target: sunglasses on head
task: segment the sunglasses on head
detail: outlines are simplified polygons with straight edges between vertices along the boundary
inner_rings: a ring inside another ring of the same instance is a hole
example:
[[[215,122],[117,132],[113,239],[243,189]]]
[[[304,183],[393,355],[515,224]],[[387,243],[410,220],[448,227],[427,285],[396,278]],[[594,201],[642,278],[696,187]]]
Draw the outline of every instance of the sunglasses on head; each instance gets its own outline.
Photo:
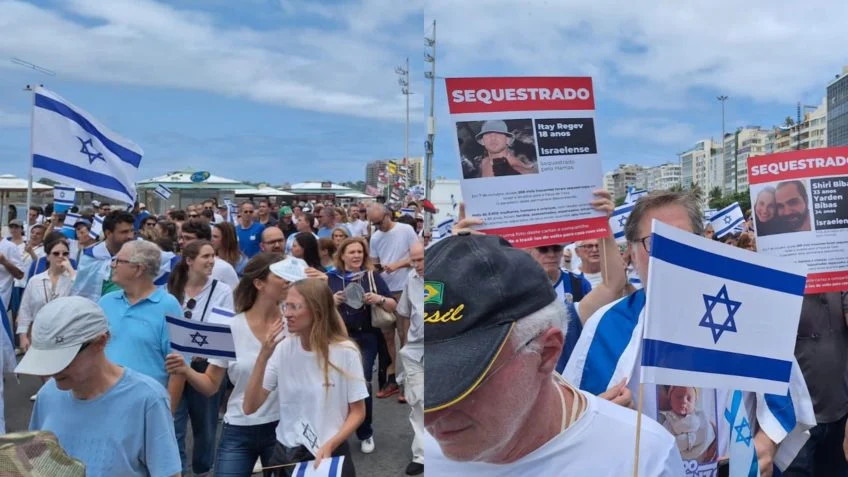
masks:
[[[551,245],[547,246],[544,246],[536,247],[537,251],[541,252],[539,253],[545,254],[551,252],[559,253],[563,251],[563,246],[561,245]]]
[[[195,299],[192,298],[187,301],[186,306],[189,309],[184,312],[184,316],[187,320],[192,318],[192,311],[195,307],[197,303]]]

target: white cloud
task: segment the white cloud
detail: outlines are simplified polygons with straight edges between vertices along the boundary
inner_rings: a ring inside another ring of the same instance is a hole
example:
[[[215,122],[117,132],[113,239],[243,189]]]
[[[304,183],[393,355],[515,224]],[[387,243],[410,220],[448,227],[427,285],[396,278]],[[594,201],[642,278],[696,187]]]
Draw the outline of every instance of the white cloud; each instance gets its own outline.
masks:
[[[181,9],[151,0],[72,0],[62,5],[66,12],[50,10],[17,0],[0,0],[0,56],[25,58],[55,70],[61,77],[86,81],[194,90],[245,98],[253,101],[321,112],[369,118],[400,120],[404,117],[404,106],[392,68],[410,51],[420,52],[419,31],[398,35],[393,27],[414,17],[416,11],[407,5],[395,7],[384,0],[357,0],[346,5],[341,13],[350,21],[334,29],[309,29],[293,21],[274,30],[254,30],[244,27],[224,27],[218,19],[205,12]],[[328,15],[333,12],[311,6],[307,13]],[[295,14],[304,3],[297,1],[287,12]],[[415,100],[411,105],[419,110],[423,101]],[[0,64],[0,68],[10,68],[14,65]]]
[[[733,0],[659,2],[654,0],[598,0],[591,2],[540,0],[528,0],[519,4],[505,0],[483,0],[472,2],[458,2],[451,0],[428,0],[425,16],[438,19],[441,71],[446,75],[479,75],[484,67],[499,65],[499,74],[517,72],[536,75],[592,74],[601,88],[625,88],[621,91],[609,91],[608,96],[622,101],[627,106],[645,109],[688,108],[685,93],[700,88],[718,89],[733,97],[744,97],[759,101],[791,102],[811,92],[823,92],[825,84],[847,59],[833,47],[843,43],[844,24],[848,18],[848,3],[841,0],[813,0],[804,4],[758,0],[749,0],[742,6]],[[642,102],[628,93],[633,89],[644,92]]]
[[[20,128],[29,127],[30,123],[30,116],[26,114],[17,113],[6,111],[0,109],[0,128]]]

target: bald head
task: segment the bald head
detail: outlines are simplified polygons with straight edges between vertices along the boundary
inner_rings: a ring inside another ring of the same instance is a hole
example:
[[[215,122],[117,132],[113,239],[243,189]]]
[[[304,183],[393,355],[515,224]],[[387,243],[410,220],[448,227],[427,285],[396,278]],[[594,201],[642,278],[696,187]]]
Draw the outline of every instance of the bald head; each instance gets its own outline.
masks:
[[[260,248],[263,252],[284,253],[285,247],[285,237],[281,230],[278,227],[270,226],[265,228],[261,235],[261,239]]]
[[[415,269],[419,276],[423,277],[424,271],[424,264],[425,246],[419,241],[414,242],[409,249],[411,263]]]

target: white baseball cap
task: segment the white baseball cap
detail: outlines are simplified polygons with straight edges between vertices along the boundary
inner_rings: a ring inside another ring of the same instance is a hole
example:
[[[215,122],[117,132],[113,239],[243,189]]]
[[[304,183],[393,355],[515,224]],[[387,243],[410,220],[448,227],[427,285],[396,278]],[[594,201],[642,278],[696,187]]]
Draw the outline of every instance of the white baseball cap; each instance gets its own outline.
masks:
[[[69,366],[79,352],[81,347],[109,330],[108,321],[102,309],[95,303],[85,298],[75,297],[60,297],[48,303],[37,313],[32,326],[32,340],[30,348],[15,369],[15,373],[40,376],[53,376]]]
[[[293,283],[307,278],[306,271],[308,265],[304,260],[289,256],[283,260],[273,263],[270,267],[270,271],[280,278]]]

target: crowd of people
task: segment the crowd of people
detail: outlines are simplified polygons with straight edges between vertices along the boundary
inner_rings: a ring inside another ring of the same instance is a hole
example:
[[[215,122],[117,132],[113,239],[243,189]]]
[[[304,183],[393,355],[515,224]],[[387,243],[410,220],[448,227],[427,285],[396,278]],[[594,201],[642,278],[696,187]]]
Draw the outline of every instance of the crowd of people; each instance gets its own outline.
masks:
[[[293,463],[345,455],[341,476],[356,475],[348,439],[355,435],[362,454],[374,453],[379,437],[374,435],[372,398],[393,399],[409,407],[414,438],[406,475],[423,474],[423,285],[424,230],[418,203],[406,204],[413,214],[401,214],[379,201],[367,204],[241,202],[235,214],[212,199],[157,213],[138,203],[130,210],[111,210],[107,203],[70,211],[80,215],[72,227],[65,224],[65,214],[33,207],[26,222],[9,220],[9,237],[0,240],[0,293],[9,340],[0,340],[4,370],[11,371],[19,354],[24,354],[14,373],[40,376],[44,385],[35,395],[30,430],[52,431],[69,456],[84,463],[90,475],[249,475],[264,468],[265,475],[290,475]],[[230,325],[236,360],[206,359],[173,351],[166,317]],[[192,434],[191,460],[186,446],[189,422]],[[377,371],[377,387],[372,389],[373,372]],[[109,420],[125,418],[120,427]],[[219,414],[224,422],[218,438]]]

